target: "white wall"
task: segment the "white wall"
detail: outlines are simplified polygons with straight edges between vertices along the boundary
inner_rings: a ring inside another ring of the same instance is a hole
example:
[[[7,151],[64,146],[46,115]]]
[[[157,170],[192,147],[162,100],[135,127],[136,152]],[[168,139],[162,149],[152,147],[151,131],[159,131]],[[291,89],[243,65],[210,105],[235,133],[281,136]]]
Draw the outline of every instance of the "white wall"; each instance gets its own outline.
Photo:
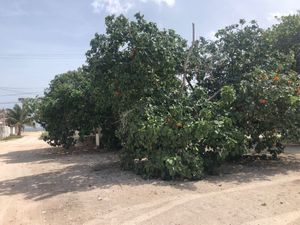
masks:
[[[16,128],[14,127],[10,127],[10,135],[16,135]]]
[[[16,134],[16,130],[15,127],[11,127],[2,125],[0,125],[0,139],[1,139],[5,138],[11,135],[15,135]]]
[[[10,128],[7,126],[0,125],[0,139],[2,139],[8,137],[10,134]]]

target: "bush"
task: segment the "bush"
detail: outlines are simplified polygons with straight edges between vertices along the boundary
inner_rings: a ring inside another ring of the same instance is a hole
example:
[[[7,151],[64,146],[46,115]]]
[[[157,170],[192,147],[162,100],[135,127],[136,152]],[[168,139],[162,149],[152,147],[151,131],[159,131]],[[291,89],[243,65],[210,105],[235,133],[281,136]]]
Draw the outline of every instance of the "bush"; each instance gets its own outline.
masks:
[[[96,118],[95,109],[95,105],[93,97],[89,90],[90,86],[90,80],[87,74],[81,69],[76,71],[72,71],[56,76],[51,82],[49,88],[45,90],[45,95],[39,103],[37,114],[38,121],[48,133],[44,140],[48,142],[50,145],[57,146],[61,146],[68,148],[76,143],[74,136],[75,132],[79,130],[79,135],[81,139],[85,136],[93,132],[95,128],[99,127]]]
[[[46,131],[42,132],[42,133],[39,138],[40,140],[44,140],[45,141],[49,140],[49,133]]]
[[[266,150],[272,154],[275,159],[283,150],[283,145],[280,143],[285,139],[294,135],[299,137],[297,133],[300,125],[299,114],[299,110],[300,102],[298,89],[300,85],[299,79],[295,73],[289,73],[285,74],[276,72],[269,72],[262,70],[257,70],[252,73],[245,76],[241,82],[239,89],[239,94],[231,115],[235,119],[236,124],[249,139],[249,148],[253,148],[259,153]]]
[[[146,104],[138,107],[123,114],[121,126],[119,132],[119,136],[122,141],[123,149],[121,155],[122,166],[126,169],[133,169],[138,173],[148,177],[160,177],[166,179],[183,178],[194,179],[198,179],[202,177],[204,171],[212,172],[216,166],[228,157],[229,154],[241,154],[245,149],[244,138],[234,126],[231,119],[223,114],[224,110],[230,106],[235,98],[235,93],[232,88],[227,86],[222,89],[222,98],[216,102],[211,102],[206,99],[207,95],[202,91],[198,92],[203,95],[198,97],[199,103],[195,105],[192,99],[196,96],[179,97],[175,100],[169,100],[168,104],[161,106],[153,105],[151,100]]]

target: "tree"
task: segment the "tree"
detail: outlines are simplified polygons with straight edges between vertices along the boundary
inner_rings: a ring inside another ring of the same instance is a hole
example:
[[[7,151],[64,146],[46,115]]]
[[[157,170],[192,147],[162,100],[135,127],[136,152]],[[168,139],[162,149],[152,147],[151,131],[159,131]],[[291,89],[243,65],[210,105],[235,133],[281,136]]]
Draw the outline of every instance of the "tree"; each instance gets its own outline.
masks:
[[[181,84],[177,76],[183,73],[183,63],[185,59],[187,50],[186,41],[172,30],[159,30],[156,24],[151,22],[147,22],[142,15],[136,13],[134,21],[129,21],[125,16],[109,16],[105,18],[106,30],[106,34],[96,34],[94,39],[91,40],[91,48],[87,53],[87,65],[86,69],[92,80],[92,87],[91,91],[95,97],[96,111],[97,115],[99,115],[96,119],[102,128],[103,136],[106,137],[104,141],[110,143],[107,148],[113,148],[119,145],[119,141],[115,134],[119,126],[120,120],[120,115],[133,108],[136,104],[140,104],[148,98],[152,98],[155,102],[160,102],[166,93],[175,92],[181,89]]]
[[[53,145],[61,145],[68,147],[75,143],[73,136],[77,129],[82,137],[90,133],[96,128],[102,126],[104,146],[110,149],[116,148],[121,149],[121,168],[133,170],[146,177],[161,177],[165,179],[185,178],[198,179],[202,177],[204,172],[213,172],[218,165],[231,158],[237,158],[254,149],[259,153],[270,152],[275,158],[283,149],[282,140],[294,134],[300,137],[300,79],[293,70],[293,54],[274,49],[265,30],[261,29],[255,21],[248,23],[244,20],[220,30],[215,41],[210,41],[203,38],[193,43],[192,48],[188,49],[186,41],[172,30],[160,30],[155,23],[148,22],[138,13],[132,22],[123,16],[106,16],[106,34],[97,34],[91,41],[91,48],[87,53],[87,64],[80,70],[66,73],[55,77],[41,102],[38,113],[41,122],[49,134],[48,142]],[[181,75],[185,75],[187,83],[180,80]]]
[[[86,73],[81,68],[76,71],[72,71],[56,76],[51,82],[49,88],[45,90],[45,95],[41,100],[38,107],[38,121],[49,133],[46,140],[50,145],[59,146],[61,145],[67,148],[76,143],[74,137],[75,131],[79,131],[79,134],[82,140],[86,134],[87,136],[95,130],[98,126],[95,119],[98,116],[94,113],[95,107],[93,96],[89,90],[91,84]]]
[[[35,124],[33,118],[29,109],[26,103],[23,103],[21,107],[19,104],[15,104],[13,108],[11,109],[7,109],[7,123],[10,125],[16,126],[17,130],[17,135],[21,135],[22,130],[23,130],[25,125],[30,126],[35,126]]]
[[[300,75],[300,11],[293,15],[284,16],[279,18],[277,18],[279,23],[274,25],[266,31],[266,36],[272,45],[272,50],[278,50],[285,54],[291,54],[293,57],[293,65],[292,69]]]
[[[209,90],[212,101],[217,101],[221,98],[220,91],[224,85],[230,85],[235,88],[236,95],[236,99],[232,105],[231,109],[226,112],[230,117],[235,125],[244,136],[251,137],[248,141],[249,145],[249,149],[254,148],[260,152],[267,149],[276,157],[277,153],[282,152],[282,138],[286,138],[288,133],[297,133],[299,121],[297,117],[297,113],[292,113],[288,119],[286,115],[297,108],[299,104],[299,97],[297,94],[297,88],[299,85],[299,79],[293,71],[293,55],[289,51],[283,52],[273,47],[273,45],[268,36],[268,31],[262,30],[254,20],[249,23],[241,19],[239,23],[224,28],[217,32],[215,41],[208,41],[203,38],[195,45],[188,72],[189,79],[196,80],[195,86],[205,87]],[[281,136],[280,140],[275,138],[276,135]],[[291,127],[292,124],[297,124],[296,126]],[[260,139],[261,135],[265,137]]]
[[[244,20],[240,20],[238,24],[231,25],[219,30],[216,34],[216,40],[212,41],[201,38],[196,42],[188,69],[189,74],[188,76],[190,80],[194,79],[197,81],[196,85],[203,85],[209,89],[212,94],[220,90],[223,85],[231,85],[238,87],[245,75],[252,72],[257,68],[270,71],[286,72],[290,70],[293,62],[289,55],[281,54],[278,50],[274,50],[271,44],[265,36],[265,31],[261,28],[259,26],[255,20],[248,23]]]

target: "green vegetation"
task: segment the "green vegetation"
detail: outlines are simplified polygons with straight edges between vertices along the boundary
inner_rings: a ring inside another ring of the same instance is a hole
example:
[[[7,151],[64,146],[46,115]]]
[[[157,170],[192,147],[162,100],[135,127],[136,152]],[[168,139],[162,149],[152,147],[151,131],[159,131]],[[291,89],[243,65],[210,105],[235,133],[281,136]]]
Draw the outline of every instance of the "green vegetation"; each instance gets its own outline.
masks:
[[[42,133],[39,138],[41,140],[47,141],[49,138],[49,133],[46,131],[42,132]]]
[[[94,123],[93,119],[96,115],[92,92],[88,91],[90,90],[91,82],[84,71],[80,69],[81,70],[69,72],[56,76],[54,80],[50,82],[50,87],[45,91],[45,95],[38,109],[37,114],[38,119],[48,133],[48,139],[44,139],[54,146],[61,145],[65,147],[69,147],[75,143],[73,136],[76,130],[79,130],[81,137],[92,132]]]
[[[186,178],[191,179],[200,179],[204,172],[211,172],[225,161],[231,159],[237,159],[254,148],[258,153],[269,152],[275,159],[283,150],[282,141],[291,138],[300,138],[300,86],[298,62],[300,39],[294,38],[299,34],[300,14],[283,17],[278,24],[266,30],[261,29],[255,21],[247,22],[242,20],[238,23],[219,30],[214,41],[201,38],[188,47],[187,41],[171,30],[159,30],[156,24],[145,20],[140,14],[136,14],[133,22],[122,16],[110,16],[106,18],[106,34],[96,34],[91,43],[91,48],[87,53],[87,64],[78,70],[55,76],[39,105],[37,114],[39,121],[48,132],[44,139],[54,146],[70,147],[76,143],[74,135],[77,130],[81,139],[101,127],[103,135],[101,141],[103,147],[120,150],[122,168],[132,170],[145,177],[160,177],[166,179]]]
[[[18,139],[24,137],[20,135],[11,135],[5,138],[1,139],[1,141],[8,141]]]
[[[17,135],[20,136],[24,128],[24,125],[31,126],[35,126],[34,120],[33,113],[35,110],[34,106],[36,105],[35,101],[36,100],[32,99],[27,98],[29,99],[24,99],[21,106],[19,104],[15,104],[13,108],[11,109],[7,109],[7,121],[6,119],[7,124],[11,126],[15,126],[17,130]]]

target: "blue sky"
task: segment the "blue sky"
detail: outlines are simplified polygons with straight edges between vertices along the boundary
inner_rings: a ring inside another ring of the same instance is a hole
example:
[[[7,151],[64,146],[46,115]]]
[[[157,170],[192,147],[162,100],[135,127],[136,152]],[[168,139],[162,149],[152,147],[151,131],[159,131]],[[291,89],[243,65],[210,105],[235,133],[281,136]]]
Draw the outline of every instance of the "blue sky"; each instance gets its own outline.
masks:
[[[241,18],[249,20],[256,19],[262,27],[267,27],[276,22],[273,17],[292,13],[300,9],[300,0],[212,0],[208,1],[198,0],[0,0],[0,87],[0,108],[10,106],[20,97],[33,96],[37,94],[42,94],[44,88],[48,85],[50,80],[57,74],[76,69],[85,62],[85,53],[89,48],[89,43],[96,32],[101,33],[105,32],[104,21],[105,16],[112,13],[118,14],[122,13],[131,18],[138,11],[145,15],[146,19],[157,23],[161,27],[174,29],[186,39],[191,39],[191,22],[196,23],[196,35],[211,38],[217,29],[236,22]]]

